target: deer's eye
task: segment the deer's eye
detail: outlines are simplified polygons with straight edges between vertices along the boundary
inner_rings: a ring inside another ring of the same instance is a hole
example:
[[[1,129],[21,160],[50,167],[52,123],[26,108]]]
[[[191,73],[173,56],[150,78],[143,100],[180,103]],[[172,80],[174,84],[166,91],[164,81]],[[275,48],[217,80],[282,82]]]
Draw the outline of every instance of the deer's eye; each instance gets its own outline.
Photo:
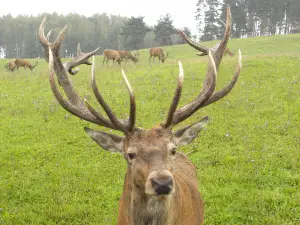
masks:
[[[132,160],[136,158],[136,154],[134,153],[128,153],[128,159]]]

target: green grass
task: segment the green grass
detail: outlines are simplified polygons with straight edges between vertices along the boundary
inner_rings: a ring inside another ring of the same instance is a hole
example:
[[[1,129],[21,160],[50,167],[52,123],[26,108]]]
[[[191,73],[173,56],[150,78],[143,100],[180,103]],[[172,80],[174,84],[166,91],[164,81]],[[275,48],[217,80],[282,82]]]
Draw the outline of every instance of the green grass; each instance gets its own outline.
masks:
[[[279,36],[242,39],[231,39],[229,45],[235,53],[240,48],[243,54],[243,68],[237,84],[227,97],[199,111],[180,126],[190,123],[209,114],[210,120],[207,131],[203,133],[190,145],[180,150],[186,152],[197,150],[190,157],[197,167],[200,187],[205,203],[205,224],[258,225],[289,225],[300,224],[300,193],[299,189],[300,173],[299,154],[300,140],[300,35],[283,35]],[[12,74],[2,69],[7,60],[0,60],[0,224],[16,225],[21,224],[116,224],[118,201],[121,194],[126,164],[121,156],[103,151],[84,133],[83,126],[101,128],[72,116],[61,108],[54,98],[49,86],[47,65],[44,59],[40,61],[35,73],[25,71],[21,68],[19,73]],[[165,118],[177,82],[178,70],[177,60],[181,60],[185,70],[185,80],[180,107],[195,98],[200,90],[207,66],[208,57],[197,57],[194,50],[185,45],[164,48],[171,54],[164,64],[148,65],[147,50],[141,51],[141,62],[135,67],[126,67],[125,71],[136,93],[137,105],[137,126],[149,128]],[[97,80],[103,94],[119,117],[128,117],[129,101],[127,91],[117,64],[110,68],[102,67],[102,57],[97,57]],[[98,108],[90,87],[90,67],[81,65],[79,74],[71,77],[74,85],[82,97],[86,97]],[[218,90],[232,78],[237,62],[237,56],[231,58],[227,56],[223,60],[218,76]],[[211,47],[215,42],[205,43]]]

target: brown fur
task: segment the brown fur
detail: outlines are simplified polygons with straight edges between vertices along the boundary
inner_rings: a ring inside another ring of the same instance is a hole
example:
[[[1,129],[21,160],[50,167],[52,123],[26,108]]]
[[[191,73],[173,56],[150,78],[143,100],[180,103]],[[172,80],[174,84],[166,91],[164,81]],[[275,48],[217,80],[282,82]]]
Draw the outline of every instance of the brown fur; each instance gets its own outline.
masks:
[[[17,72],[19,67],[24,67],[25,71],[27,67],[28,68],[32,71],[38,63],[38,62],[37,60],[35,65],[33,65],[27,60],[25,59],[16,59],[15,61]]]
[[[167,58],[168,54],[168,52],[165,57],[164,50],[161,48],[157,47],[155,48],[151,48],[149,51],[149,55],[150,55],[149,59],[149,63],[151,59],[153,56],[153,62],[156,56],[157,58],[158,56],[159,62],[160,60],[163,64],[165,62],[163,61]]]
[[[131,52],[130,52],[126,50],[117,50],[117,52],[118,52],[121,59],[121,60],[125,60],[126,63],[127,59],[129,59],[135,63],[138,61],[137,55],[135,56],[132,55]]]
[[[203,223],[203,203],[198,188],[198,184],[195,165],[183,154],[178,152],[174,156],[170,156],[166,146],[172,141],[172,134],[170,130],[159,128],[155,128],[150,130],[143,130],[134,134],[130,139],[126,139],[124,151],[125,159],[127,154],[128,149],[134,149],[139,156],[140,163],[135,162],[135,167],[131,167],[129,163],[125,178],[122,196],[119,203],[118,225],[199,225]],[[153,196],[145,194],[145,187],[143,186],[149,174],[153,170],[161,170],[166,169],[173,174],[175,186],[175,190],[174,194]]]
[[[9,62],[5,65],[5,68],[12,72],[14,72],[14,71],[16,68],[15,60],[13,60]]]
[[[120,66],[121,60],[121,58],[118,52],[119,51],[109,49],[105,49],[103,52],[104,59],[103,60],[103,64],[104,64],[105,60],[108,66],[108,61],[112,60],[114,61],[112,62],[117,61],[117,62]]]

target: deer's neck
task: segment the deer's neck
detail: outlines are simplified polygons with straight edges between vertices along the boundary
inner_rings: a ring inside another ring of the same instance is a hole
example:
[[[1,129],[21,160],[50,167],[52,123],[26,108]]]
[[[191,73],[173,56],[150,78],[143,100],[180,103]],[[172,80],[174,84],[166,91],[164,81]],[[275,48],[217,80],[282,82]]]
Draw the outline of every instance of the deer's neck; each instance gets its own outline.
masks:
[[[143,193],[137,188],[133,187],[132,191],[131,208],[131,217],[132,225],[167,225],[171,224],[172,218],[172,214],[170,210],[170,206],[172,202],[172,196],[150,196]]]

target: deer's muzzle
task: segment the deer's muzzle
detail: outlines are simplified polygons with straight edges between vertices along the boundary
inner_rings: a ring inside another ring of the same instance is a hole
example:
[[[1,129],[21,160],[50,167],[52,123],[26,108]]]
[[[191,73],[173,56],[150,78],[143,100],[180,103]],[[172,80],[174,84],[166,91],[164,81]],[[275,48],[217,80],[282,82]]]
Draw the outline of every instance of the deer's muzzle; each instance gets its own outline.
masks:
[[[166,195],[171,194],[175,192],[174,181],[173,176],[169,171],[165,170],[161,172],[156,171],[152,172],[151,172],[147,180],[146,185],[146,193],[152,195]]]

